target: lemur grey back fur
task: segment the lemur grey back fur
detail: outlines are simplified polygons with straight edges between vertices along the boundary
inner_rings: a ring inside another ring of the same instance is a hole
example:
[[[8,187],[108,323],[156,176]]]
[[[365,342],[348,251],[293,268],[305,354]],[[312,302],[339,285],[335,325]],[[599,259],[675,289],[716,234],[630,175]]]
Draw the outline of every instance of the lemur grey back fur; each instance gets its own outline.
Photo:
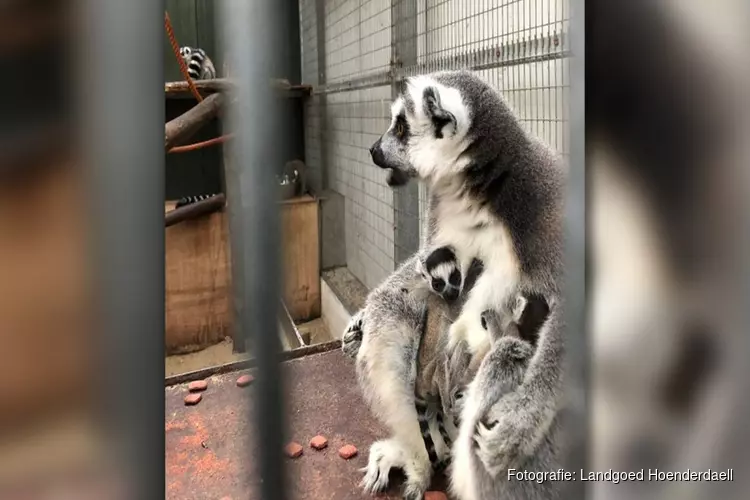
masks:
[[[488,453],[488,468],[495,476],[504,468],[516,468],[532,459],[549,436],[559,408],[562,391],[563,340],[560,307],[562,197],[565,175],[563,165],[549,148],[526,133],[500,94],[469,72],[446,72],[409,79],[401,96],[393,103],[391,126],[370,149],[375,165],[389,170],[388,183],[392,186],[403,185],[415,176],[428,184],[430,196],[426,239],[419,252],[369,295],[364,308],[354,316],[343,337],[345,353],[356,354],[358,379],[367,401],[376,415],[391,429],[392,438],[372,444],[364,485],[367,492],[385,488],[391,467],[402,467],[406,474],[405,496],[419,499],[429,483],[432,468],[421,438],[414,402],[415,362],[424,300],[411,296],[405,288],[417,278],[433,248],[451,246],[459,258],[462,277],[473,257],[483,261],[485,269],[468,296],[458,319],[451,325],[449,351],[465,340],[473,354],[490,344],[480,320],[485,309],[504,310],[514,295],[537,297],[554,306],[538,333],[538,343],[523,380],[515,390],[494,402],[489,411],[500,416],[497,425],[473,437]],[[451,288],[434,289],[443,296]]]
[[[187,46],[180,47],[180,53],[187,67],[190,78],[194,80],[204,80],[216,78],[216,71],[213,63],[204,50],[199,48],[195,48]]]

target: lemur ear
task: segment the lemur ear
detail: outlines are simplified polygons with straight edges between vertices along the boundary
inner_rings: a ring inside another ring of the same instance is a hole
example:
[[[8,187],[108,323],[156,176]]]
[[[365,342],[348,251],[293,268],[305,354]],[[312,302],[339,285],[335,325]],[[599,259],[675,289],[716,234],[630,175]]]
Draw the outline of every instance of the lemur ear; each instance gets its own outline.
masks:
[[[455,132],[456,124],[456,118],[452,113],[442,107],[439,91],[434,87],[430,86],[425,88],[423,92],[423,98],[425,109],[425,113],[432,121],[435,128],[435,134],[437,138],[442,138],[445,127],[451,125],[450,135]]]
[[[516,323],[520,323],[522,317],[528,302],[527,298],[519,293],[514,300],[512,314],[513,318]]]

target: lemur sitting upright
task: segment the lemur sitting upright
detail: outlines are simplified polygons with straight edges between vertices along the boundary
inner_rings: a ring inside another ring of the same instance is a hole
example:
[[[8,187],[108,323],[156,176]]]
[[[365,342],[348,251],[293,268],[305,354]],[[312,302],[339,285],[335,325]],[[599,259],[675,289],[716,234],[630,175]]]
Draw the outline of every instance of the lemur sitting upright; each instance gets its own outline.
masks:
[[[494,454],[492,471],[516,467],[534,457],[539,444],[548,438],[562,402],[564,345],[560,290],[562,274],[562,222],[566,169],[552,149],[525,131],[520,121],[497,91],[472,73],[462,71],[436,73],[407,79],[402,93],[392,106],[390,126],[369,150],[375,164],[388,171],[387,183],[394,187],[407,183],[411,177],[423,180],[429,188],[427,237],[418,252],[368,295],[363,309],[354,315],[343,339],[346,352],[356,352],[357,374],[365,399],[376,416],[389,428],[392,436],[371,446],[367,477],[387,476],[391,467],[403,467],[406,476],[405,497],[420,498],[429,484],[432,468],[420,432],[414,398],[415,364],[425,302],[403,291],[421,276],[419,266],[435,247],[452,246],[464,270],[473,257],[484,262],[484,271],[471,291],[458,319],[451,326],[454,348],[463,338],[473,353],[490,343],[480,319],[485,309],[499,310],[514,296],[537,297],[550,305],[550,312],[538,331],[539,341],[522,383],[511,393],[496,401],[499,424],[473,437]]]
[[[180,48],[180,54],[187,66],[188,74],[192,80],[206,80],[216,78],[216,71],[212,61],[203,49],[184,46]]]

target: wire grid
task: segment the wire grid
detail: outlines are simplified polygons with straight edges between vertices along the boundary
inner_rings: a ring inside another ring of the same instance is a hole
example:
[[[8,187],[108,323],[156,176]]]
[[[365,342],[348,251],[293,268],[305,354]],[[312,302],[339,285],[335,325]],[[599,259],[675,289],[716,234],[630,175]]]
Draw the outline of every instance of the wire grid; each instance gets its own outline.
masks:
[[[415,252],[422,234],[427,195],[423,185],[412,191],[391,191],[385,184],[385,173],[372,166],[367,149],[387,128],[390,118],[389,105],[402,78],[442,70],[469,69],[501,91],[528,131],[540,137],[568,158],[569,43],[568,38],[569,0],[307,0],[300,0],[303,80],[315,86],[315,96],[307,102],[305,120],[307,161],[315,179],[312,184],[329,188],[345,196],[346,261],[350,271],[372,289],[398,265],[398,257]],[[415,221],[419,236],[405,228]],[[414,195],[414,204],[403,199]]]

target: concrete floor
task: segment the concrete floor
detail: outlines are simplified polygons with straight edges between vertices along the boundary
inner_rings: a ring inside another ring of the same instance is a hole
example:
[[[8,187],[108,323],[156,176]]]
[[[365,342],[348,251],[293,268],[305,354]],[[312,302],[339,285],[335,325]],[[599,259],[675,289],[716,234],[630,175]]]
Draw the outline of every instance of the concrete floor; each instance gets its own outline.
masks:
[[[362,308],[369,290],[345,267],[339,267],[327,270],[321,273],[323,278],[347,311],[352,314]]]

